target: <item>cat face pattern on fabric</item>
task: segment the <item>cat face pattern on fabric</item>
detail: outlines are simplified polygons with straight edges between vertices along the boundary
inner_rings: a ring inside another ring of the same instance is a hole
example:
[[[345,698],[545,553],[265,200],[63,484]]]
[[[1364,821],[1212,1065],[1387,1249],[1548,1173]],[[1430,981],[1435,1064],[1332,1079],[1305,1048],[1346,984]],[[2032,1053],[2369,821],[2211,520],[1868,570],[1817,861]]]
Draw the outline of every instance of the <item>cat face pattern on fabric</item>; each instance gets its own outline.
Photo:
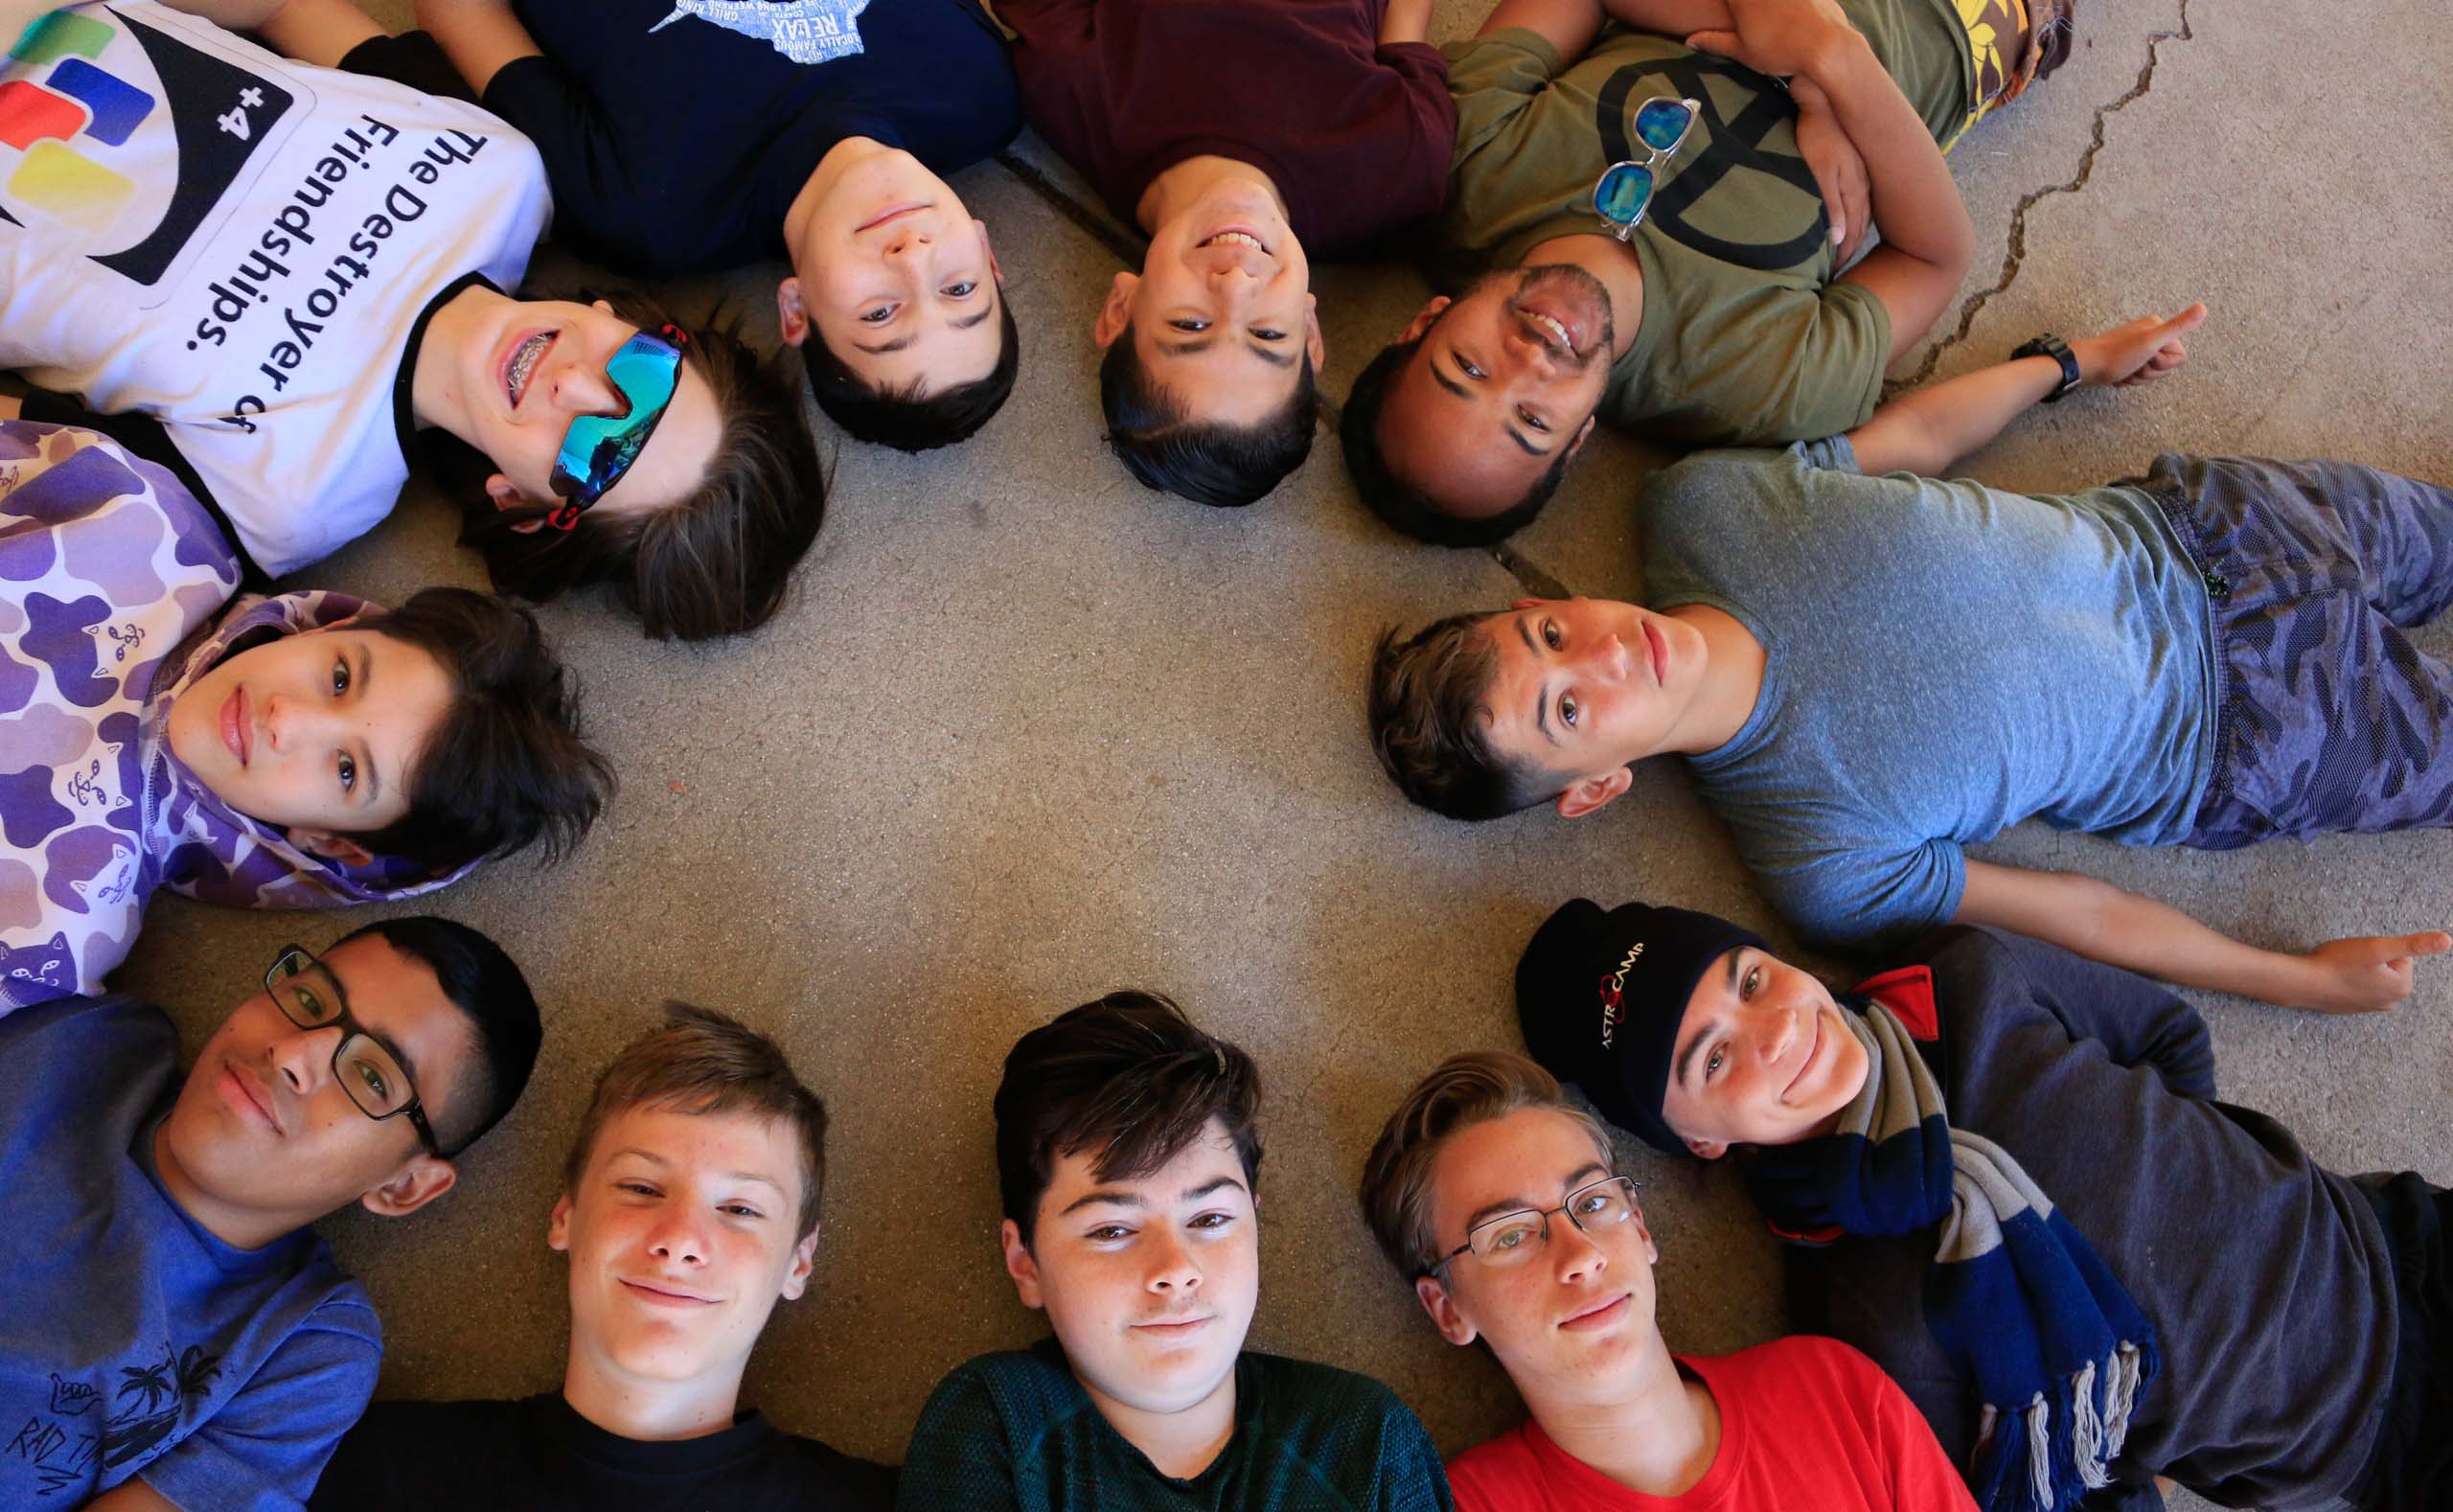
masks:
[[[145,902],[158,885],[245,906],[328,906],[420,891],[448,880],[393,860],[348,869],[300,852],[281,836],[226,808],[171,755],[162,731],[174,693],[241,645],[349,617],[364,607],[347,596],[307,592],[242,605],[195,645],[184,645],[232,599],[240,571],[216,524],[179,482],[92,431],[19,420],[0,424],[0,1011],[95,990],[131,947]]]

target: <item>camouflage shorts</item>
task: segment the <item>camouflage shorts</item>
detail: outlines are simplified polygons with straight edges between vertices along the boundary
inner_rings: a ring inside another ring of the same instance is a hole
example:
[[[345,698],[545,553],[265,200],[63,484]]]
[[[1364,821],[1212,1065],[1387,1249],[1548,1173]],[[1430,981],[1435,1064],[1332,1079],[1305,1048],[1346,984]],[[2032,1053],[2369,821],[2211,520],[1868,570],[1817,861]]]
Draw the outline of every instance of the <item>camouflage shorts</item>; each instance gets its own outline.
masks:
[[[2453,603],[2453,490],[2346,463],[2189,458],[2166,453],[2144,479],[2192,543],[2210,593],[2218,655],[2218,727],[2212,774],[2187,845],[2225,850],[2278,836],[2407,829],[2453,824],[2453,667],[2419,650],[2404,631],[2432,619]]]

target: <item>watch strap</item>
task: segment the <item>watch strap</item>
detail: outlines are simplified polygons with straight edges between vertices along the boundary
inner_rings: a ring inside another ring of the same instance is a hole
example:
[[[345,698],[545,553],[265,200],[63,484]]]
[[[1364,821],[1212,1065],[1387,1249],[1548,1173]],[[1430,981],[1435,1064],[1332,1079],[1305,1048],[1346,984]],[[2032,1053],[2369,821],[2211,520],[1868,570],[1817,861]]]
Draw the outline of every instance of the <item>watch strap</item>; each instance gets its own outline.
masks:
[[[2030,356],[2050,356],[2057,362],[2062,374],[2061,383],[2054,391],[2044,397],[2044,403],[2056,402],[2080,383],[2080,371],[2076,359],[2068,343],[2054,333],[2047,332],[2015,349],[2010,359],[2016,360]]]

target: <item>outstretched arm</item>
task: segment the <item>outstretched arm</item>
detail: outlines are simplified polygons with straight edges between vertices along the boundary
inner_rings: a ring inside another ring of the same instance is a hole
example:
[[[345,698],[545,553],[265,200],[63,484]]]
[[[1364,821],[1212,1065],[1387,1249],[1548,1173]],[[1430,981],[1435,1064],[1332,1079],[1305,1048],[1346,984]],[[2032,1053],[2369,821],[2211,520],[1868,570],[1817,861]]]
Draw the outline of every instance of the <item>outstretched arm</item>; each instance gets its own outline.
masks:
[[[513,10],[509,0],[415,0],[418,25],[429,33],[480,99],[497,71],[517,58],[541,55],[541,50]]]
[[[2059,365],[2047,355],[2014,359],[1904,394],[1882,405],[1868,423],[1848,434],[1862,470],[1870,476],[1896,471],[1933,476],[1991,441],[2017,416],[2053,392],[2063,379]],[[2186,363],[2185,334],[2202,323],[2208,310],[2201,302],[2168,318],[2144,317],[2070,344],[2084,385],[2129,385],[2162,377]]]
[[[1843,278],[1865,286],[1881,298],[1891,318],[1892,359],[1915,345],[1954,296],[1975,256],[1973,226],[1933,134],[1867,41],[1833,0],[1724,0],[1732,21],[1728,29],[1701,29],[1686,39],[1697,50],[1727,56],[1763,74],[1791,78],[1802,110],[1819,95],[1827,102],[1839,128],[1861,156],[1868,186],[1870,218],[1883,227],[1885,243]]]
[[[2086,957],[2187,986],[2235,993],[2275,1004],[2334,1013],[2366,1012],[2391,1007],[2410,995],[2418,958],[2453,951],[2453,935],[2432,930],[2399,937],[2355,937],[2329,941],[2302,955],[2262,950],[2224,935],[2173,907],[2091,878],[2070,873],[2040,872],[1970,859],[1956,923],[1995,926],[2051,943]]]
[[[165,0],[172,7],[234,31],[254,34],[264,45],[287,57],[319,66],[335,67],[358,44],[387,34],[351,0]]]

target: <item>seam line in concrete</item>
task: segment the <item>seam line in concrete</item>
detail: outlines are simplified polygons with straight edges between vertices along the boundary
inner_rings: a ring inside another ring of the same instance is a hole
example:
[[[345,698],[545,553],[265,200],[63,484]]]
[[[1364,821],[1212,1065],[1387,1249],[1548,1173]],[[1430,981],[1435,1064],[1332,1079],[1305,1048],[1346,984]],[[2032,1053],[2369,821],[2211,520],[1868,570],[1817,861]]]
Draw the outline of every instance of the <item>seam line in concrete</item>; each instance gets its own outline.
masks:
[[[1952,334],[1935,346],[1912,375],[1886,385],[1886,395],[1916,387],[1931,378],[1942,357],[1967,339],[1977,319],[1995,296],[2006,291],[2021,273],[2027,252],[2027,223],[2029,213],[2040,201],[2056,195],[2075,195],[2087,185],[2106,137],[2106,119],[2151,91],[2164,41],[2193,41],[2189,16],[2189,0],[2179,0],[2178,27],[2148,32],[2148,56],[2132,87],[2113,102],[2097,107],[2093,115],[2091,138],[2073,178],[2024,195],[2013,211],[2004,263],[1997,283],[1969,299]]]

